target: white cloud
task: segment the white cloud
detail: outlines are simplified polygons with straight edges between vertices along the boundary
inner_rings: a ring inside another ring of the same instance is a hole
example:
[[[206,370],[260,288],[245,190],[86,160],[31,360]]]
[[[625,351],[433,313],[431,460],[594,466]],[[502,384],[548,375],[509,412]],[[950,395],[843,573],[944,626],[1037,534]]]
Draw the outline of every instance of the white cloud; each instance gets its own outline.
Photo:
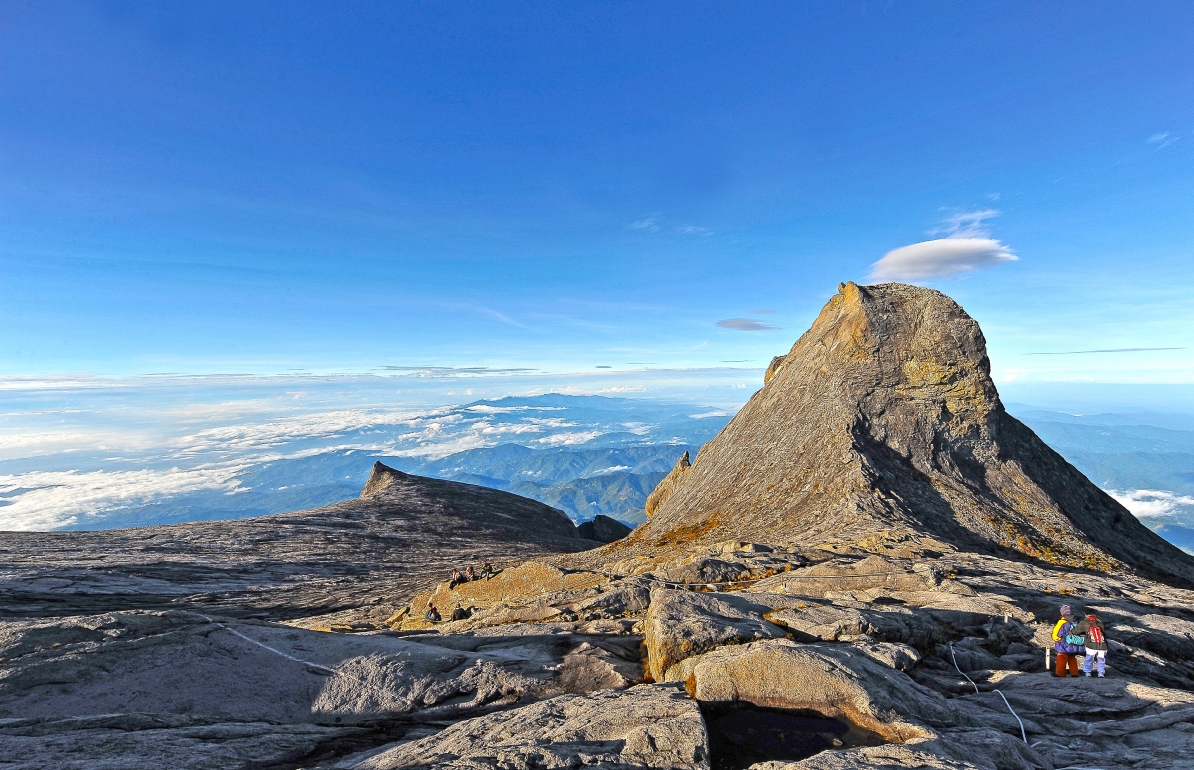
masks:
[[[997,240],[988,238],[950,237],[917,243],[892,250],[872,265],[870,278],[881,280],[903,280],[916,281],[951,277],[982,268],[995,266],[1018,260],[1017,256],[1006,246]]]
[[[568,446],[585,443],[601,435],[601,431],[593,430],[589,431],[559,434],[538,439],[538,443],[548,446]]]
[[[0,475],[0,530],[50,530],[78,523],[81,516],[95,515],[182,494],[208,490],[232,493],[242,490],[237,476],[244,468],[239,465],[219,468],[120,471],[66,472],[32,472],[14,475]]]
[[[655,216],[651,216],[634,222],[629,225],[630,229],[656,232],[660,230],[658,223],[659,219],[657,215]]]
[[[711,236],[713,231],[707,228],[689,225],[691,226],[678,227],[677,232],[684,235]]]
[[[1178,495],[1166,491],[1141,489],[1132,491],[1125,491],[1107,490],[1108,494],[1115,499],[1137,517],[1153,517],[1173,515],[1180,512],[1180,509],[1186,506],[1194,506],[1194,497]]]
[[[606,475],[612,473],[630,470],[632,466],[624,465],[616,465],[596,471],[591,475],[595,476]]]

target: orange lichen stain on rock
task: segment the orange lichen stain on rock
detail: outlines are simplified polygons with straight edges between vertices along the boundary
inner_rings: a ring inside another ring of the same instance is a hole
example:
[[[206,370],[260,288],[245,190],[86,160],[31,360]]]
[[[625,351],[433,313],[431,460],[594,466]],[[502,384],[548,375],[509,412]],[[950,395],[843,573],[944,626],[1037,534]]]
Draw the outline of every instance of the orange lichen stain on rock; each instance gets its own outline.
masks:
[[[723,514],[720,510],[710,515],[700,522],[678,526],[667,533],[656,541],[659,545],[680,545],[692,543],[703,540],[721,526]]]

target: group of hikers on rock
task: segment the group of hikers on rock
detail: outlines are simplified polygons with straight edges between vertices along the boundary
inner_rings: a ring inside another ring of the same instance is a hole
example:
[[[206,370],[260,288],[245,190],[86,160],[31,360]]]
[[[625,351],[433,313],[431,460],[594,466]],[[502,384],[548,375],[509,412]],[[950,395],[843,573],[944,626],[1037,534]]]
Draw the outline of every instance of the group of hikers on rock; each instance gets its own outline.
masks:
[[[456,585],[483,579],[487,581],[498,573],[488,561],[484,561],[479,572],[475,572],[470,564],[462,574],[456,567],[452,570],[449,581],[449,590],[455,589]],[[425,619],[431,622],[440,622],[442,617],[438,609],[431,600],[428,600]],[[457,606],[452,615],[453,620],[463,619],[468,616],[467,611]]]
[[[476,573],[470,564],[462,574],[456,567],[452,570],[449,581],[449,590],[453,589],[459,584],[481,579],[487,580],[494,576],[496,573],[488,561],[484,561],[479,573]]]
[[[1092,668],[1097,662],[1097,677],[1104,677],[1108,645],[1103,625],[1093,610],[1088,608],[1084,616],[1075,615],[1069,605],[1061,605],[1060,610],[1061,617],[1052,630],[1052,638],[1057,656],[1053,676],[1060,677],[1066,676],[1067,669],[1070,676],[1078,676],[1078,656],[1084,656],[1083,672],[1086,677],[1092,676]]]

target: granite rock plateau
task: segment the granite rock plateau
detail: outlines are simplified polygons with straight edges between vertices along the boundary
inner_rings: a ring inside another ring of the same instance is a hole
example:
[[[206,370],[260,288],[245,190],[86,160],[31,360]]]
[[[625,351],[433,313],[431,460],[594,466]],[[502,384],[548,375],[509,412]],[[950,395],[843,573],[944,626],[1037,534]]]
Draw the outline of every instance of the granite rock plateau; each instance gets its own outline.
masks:
[[[582,534],[557,510],[504,492],[408,475],[378,464],[360,499],[320,509],[248,520],[102,532],[1,534],[0,765],[23,768],[465,768],[480,770],[582,767],[735,770],[1190,768],[1194,735],[1194,559],[1162,542],[1002,409],[977,324],[943,294],[911,286],[844,284],[808,332],[769,368],[763,388],[695,458],[683,456],[647,501],[648,522],[629,534],[596,523]],[[1110,641],[1106,678],[1058,679],[1047,675],[1045,650],[1061,604],[1098,613]],[[498,573],[468,582],[445,582],[450,569],[493,562]],[[423,615],[430,601],[444,614],[439,622]]]

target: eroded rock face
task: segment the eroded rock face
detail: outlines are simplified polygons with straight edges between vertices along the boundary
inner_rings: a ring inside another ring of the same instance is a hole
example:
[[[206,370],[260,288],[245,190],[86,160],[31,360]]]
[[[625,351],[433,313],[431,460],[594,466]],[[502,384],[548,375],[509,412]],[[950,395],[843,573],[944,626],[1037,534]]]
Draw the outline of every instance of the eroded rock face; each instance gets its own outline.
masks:
[[[1103,569],[1130,567],[1172,582],[1194,586],[1194,559],[1162,540],[1004,411],[990,376],[984,338],[977,324],[953,300],[931,289],[894,284],[861,287],[848,282],[784,358],[770,367],[770,379],[688,468],[678,467],[660,488],[652,518],[629,539],[610,547],[610,559],[647,546],[672,547],[737,538],[882,551],[885,544],[910,549],[917,541],[932,541],[927,550],[943,547],[998,553],[1015,552],[1056,564]]]
[[[606,768],[667,768],[671,770],[709,770],[706,731],[697,705],[674,685],[641,685],[624,691],[598,693],[587,696],[564,696],[452,726],[433,736],[380,751],[337,766],[354,770],[398,770],[405,767],[431,770],[503,768],[513,770],[591,766]]]

